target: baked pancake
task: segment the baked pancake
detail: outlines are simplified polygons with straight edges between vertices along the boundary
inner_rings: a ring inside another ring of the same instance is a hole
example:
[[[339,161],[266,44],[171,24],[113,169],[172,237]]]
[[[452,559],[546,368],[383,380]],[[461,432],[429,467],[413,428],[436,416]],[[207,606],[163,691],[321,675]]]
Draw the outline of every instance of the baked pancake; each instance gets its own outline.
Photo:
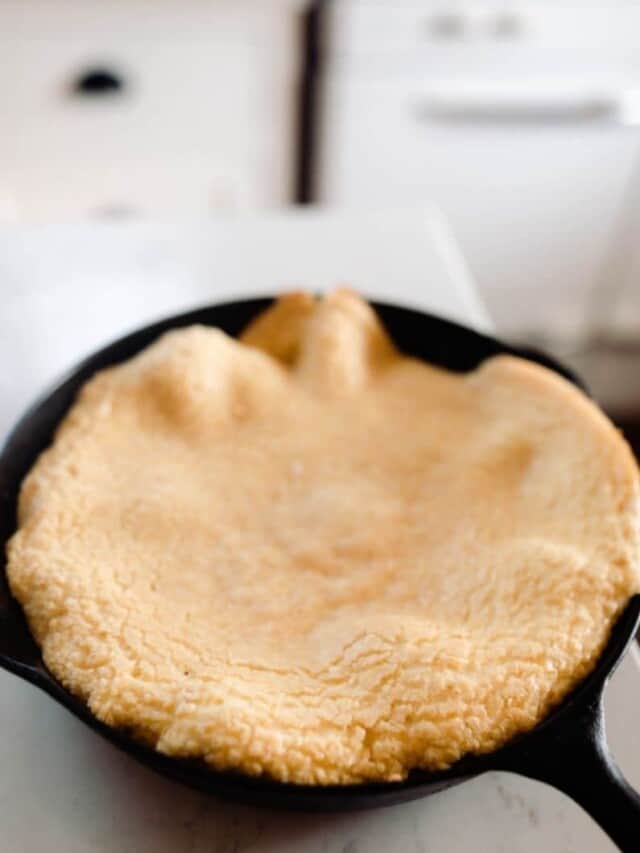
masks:
[[[499,355],[468,374],[452,374],[398,353],[366,303],[342,290],[319,301],[301,293],[284,297],[250,326],[239,343],[213,328],[193,327],[168,333],[133,359],[90,379],[22,486],[18,530],[8,545],[8,577],[50,670],[106,724],[125,728],[167,755],[204,758],[211,766],[301,783],[320,784],[402,779],[411,768],[443,769],[465,754],[489,751],[539,722],[593,666],[628,598],[639,590],[640,518],[637,469],[625,442],[596,406],[560,376],[524,360]]]

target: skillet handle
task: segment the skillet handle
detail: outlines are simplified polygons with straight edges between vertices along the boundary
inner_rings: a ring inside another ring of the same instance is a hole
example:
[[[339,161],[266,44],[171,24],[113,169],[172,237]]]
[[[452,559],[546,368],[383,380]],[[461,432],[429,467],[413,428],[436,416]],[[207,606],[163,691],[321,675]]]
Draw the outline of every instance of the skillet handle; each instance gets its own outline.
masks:
[[[623,853],[636,853],[640,848],[640,796],[625,779],[611,756],[606,739],[602,699],[601,695],[586,706],[579,717],[573,716],[556,723],[531,744],[514,752],[513,759],[502,768],[549,784],[566,793],[590,815],[610,837]]]

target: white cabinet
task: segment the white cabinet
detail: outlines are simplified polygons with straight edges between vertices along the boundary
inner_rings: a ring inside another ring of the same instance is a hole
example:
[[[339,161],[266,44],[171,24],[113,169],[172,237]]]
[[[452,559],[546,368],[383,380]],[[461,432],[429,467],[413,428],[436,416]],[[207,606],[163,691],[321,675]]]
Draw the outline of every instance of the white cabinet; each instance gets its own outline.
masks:
[[[28,3],[5,0],[0,5],[0,220],[71,220],[92,214],[128,212],[150,216],[196,215],[216,210],[272,205],[284,202],[289,191],[291,120],[293,18],[283,7],[265,9],[255,2],[226,3],[203,0],[117,0],[87,3],[82,0],[32,0]],[[99,74],[111,87],[83,93]]]
[[[573,333],[584,319],[579,306],[602,275],[621,215],[624,191],[640,158],[638,95],[640,87],[640,7],[634,4],[615,9],[596,4],[567,7],[513,2],[509,7],[516,16],[513,35],[494,34],[504,3],[447,4],[448,13],[459,17],[458,29],[443,33],[433,26],[444,6],[432,2],[387,4],[361,1],[335,4],[325,20],[317,129],[316,198],[325,203],[355,206],[436,202],[445,212],[499,324],[504,327],[551,326],[559,334]]]

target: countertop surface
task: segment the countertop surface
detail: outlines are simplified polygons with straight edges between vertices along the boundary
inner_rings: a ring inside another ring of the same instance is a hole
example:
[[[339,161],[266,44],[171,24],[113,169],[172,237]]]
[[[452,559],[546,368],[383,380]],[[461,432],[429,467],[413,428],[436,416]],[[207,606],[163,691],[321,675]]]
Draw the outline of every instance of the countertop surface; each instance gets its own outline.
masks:
[[[0,401],[0,434],[35,394],[76,359],[126,330],[168,313],[242,294],[255,295],[293,287],[320,289],[347,283],[370,295],[421,307],[485,329],[490,325],[445,225],[434,210],[363,215],[306,213],[219,221],[178,226],[129,224],[61,226],[0,232]],[[604,853],[615,849],[602,832],[569,798],[544,785],[508,774],[491,773],[425,800],[378,811],[333,815],[285,814],[225,803],[161,779],[107,743],[33,687],[0,670],[0,851],[86,853],[205,851],[224,853],[299,851],[303,853],[453,853],[469,851],[516,853]],[[606,695],[607,721],[613,751],[632,784],[640,788],[639,667],[634,650],[614,676]]]

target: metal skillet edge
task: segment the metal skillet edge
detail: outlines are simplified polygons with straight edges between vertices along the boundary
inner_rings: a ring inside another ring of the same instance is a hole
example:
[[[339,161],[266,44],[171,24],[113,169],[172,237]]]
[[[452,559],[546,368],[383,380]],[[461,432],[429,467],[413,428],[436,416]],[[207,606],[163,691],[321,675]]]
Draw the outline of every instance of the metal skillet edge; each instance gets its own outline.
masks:
[[[212,771],[202,763],[167,757],[137,742],[128,734],[100,723],[82,702],[63,688],[47,670],[18,603],[10,596],[4,572],[0,573],[0,665],[43,690],[104,737],[153,770],[189,786],[230,799],[273,807],[313,810],[346,810],[390,805],[428,795],[491,770],[506,770],[547,782],[565,791],[588,810],[623,850],[636,850],[640,818],[640,800],[624,781],[610,759],[606,745],[601,696],[609,676],[630,643],[640,619],[640,596],[634,596],[612,630],[610,641],[591,674],[540,725],[492,753],[465,757],[443,773],[412,772],[404,782],[322,787],[285,784],[265,779]],[[40,452],[50,443],[54,431],[81,387],[96,371],[129,358],[167,330],[196,323],[218,326],[236,336],[250,319],[272,302],[271,297],[206,306],[150,324],[117,340],[84,359],[27,411],[8,437],[0,453],[0,538],[4,543],[15,530],[17,494],[22,480]],[[585,390],[578,377],[543,353],[516,347],[439,317],[390,304],[371,302],[400,350],[453,371],[468,371],[492,355],[503,353],[518,355],[551,368]]]

